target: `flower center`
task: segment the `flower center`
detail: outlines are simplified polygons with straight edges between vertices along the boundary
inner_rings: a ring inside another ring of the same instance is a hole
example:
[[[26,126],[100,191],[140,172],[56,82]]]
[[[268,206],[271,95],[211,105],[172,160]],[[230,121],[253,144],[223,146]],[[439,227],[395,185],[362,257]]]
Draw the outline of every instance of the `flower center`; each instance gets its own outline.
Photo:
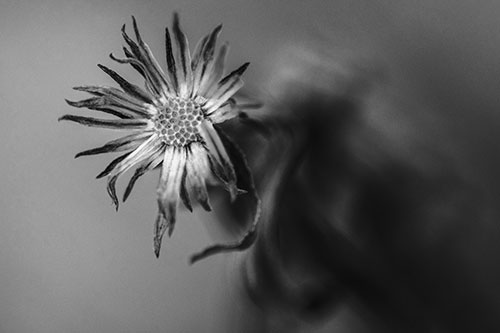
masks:
[[[177,97],[169,99],[167,103],[161,108],[153,119],[155,125],[155,129],[163,142],[169,145],[173,145],[178,147],[182,147],[190,143],[198,140],[198,128],[197,128],[203,119],[203,113],[199,104],[190,99],[185,99]]]

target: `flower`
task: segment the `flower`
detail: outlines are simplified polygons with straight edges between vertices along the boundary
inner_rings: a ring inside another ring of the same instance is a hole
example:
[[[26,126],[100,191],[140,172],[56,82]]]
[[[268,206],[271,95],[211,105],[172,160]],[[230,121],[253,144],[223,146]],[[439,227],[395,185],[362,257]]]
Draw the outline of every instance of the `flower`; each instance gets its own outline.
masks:
[[[224,64],[229,45],[223,44],[216,55],[216,41],[223,25],[218,26],[198,43],[195,51],[191,56],[187,39],[180,26],[178,15],[174,13],[172,41],[168,27],[166,31],[166,50],[167,72],[162,70],[147,44],[142,40],[135,18],[132,17],[136,41],[128,37],[123,24],[122,35],[128,47],[123,48],[125,58],[120,59],[110,54],[111,59],[123,64],[130,64],[145,80],[145,89],[131,83],[112,70],[102,65],[97,65],[116,82],[122,89],[104,86],[80,86],[73,89],[90,93],[95,97],[75,102],[67,101],[69,105],[79,108],[83,107],[113,115],[114,119],[102,119],[73,115],[64,115],[59,120],[73,121],[87,126],[132,131],[132,133],[109,142],[100,147],[78,153],[75,157],[112,152],[126,152],[110,163],[96,178],[107,176],[107,190],[117,210],[119,205],[115,185],[118,177],[131,168],[136,168],[123,195],[123,202],[127,199],[137,179],[147,172],[161,167],[160,181],[157,189],[158,213],[154,229],[154,253],[159,256],[162,238],[166,230],[171,235],[175,225],[179,198],[191,212],[194,199],[207,211],[211,211],[206,183],[216,181],[228,190],[233,201],[239,193],[247,192],[237,188],[237,168],[247,179],[247,191],[251,191],[258,202],[245,159],[231,140],[215,126],[244,112],[232,97],[243,86],[242,75],[250,63],[244,64],[224,77]],[[241,250],[249,246],[255,238],[258,215],[257,209],[254,222],[247,234],[239,241],[233,244],[215,245],[192,257],[192,262],[214,253],[229,250]]]

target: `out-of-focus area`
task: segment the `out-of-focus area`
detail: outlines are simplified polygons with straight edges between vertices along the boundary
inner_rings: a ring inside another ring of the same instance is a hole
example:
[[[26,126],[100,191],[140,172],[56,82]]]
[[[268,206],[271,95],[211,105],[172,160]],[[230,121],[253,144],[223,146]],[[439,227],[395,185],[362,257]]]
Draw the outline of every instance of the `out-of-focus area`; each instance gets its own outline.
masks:
[[[488,332],[500,330],[500,177],[499,112],[500,4],[496,1],[366,1],[356,0],[324,1],[5,1],[0,2],[0,154],[0,332],[450,332]],[[111,157],[72,159],[73,154],[115,137],[112,133],[56,121],[70,109],[63,100],[83,97],[70,87],[85,84],[113,84],[95,65],[106,64],[136,83],[141,82],[132,69],[112,63],[107,54],[121,50],[120,27],[136,16],[144,38],[160,61],[164,65],[164,27],[170,24],[173,10],[178,10],[193,48],[197,40],[220,22],[225,23],[221,38],[231,43],[230,69],[248,60],[252,64],[245,76],[247,93],[265,102],[265,107],[253,114],[268,130],[235,121],[224,125],[246,153],[264,203],[260,237],[254,248],[245,253],[218,255],[189,267],[188,256],[211,243],[236,237],[227,226],[237,225],[244,205],[228,206],[226,197],[213,201],[215,214],[181,212],[174,237],[165,240],[162,256],[157,260],[152,253],[152,225],[156,212],[155,191],[158,174],[144,175],[128,202],[116,214],[106,193],[104,182],[94,179]]]

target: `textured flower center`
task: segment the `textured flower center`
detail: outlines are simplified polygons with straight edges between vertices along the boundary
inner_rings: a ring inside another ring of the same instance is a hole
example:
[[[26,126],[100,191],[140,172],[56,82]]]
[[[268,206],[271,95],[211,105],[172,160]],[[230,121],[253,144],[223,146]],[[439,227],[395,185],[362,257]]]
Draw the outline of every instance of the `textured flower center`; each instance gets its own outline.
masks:
[[[176,97],[169,100],[153,119],[155,125],[155,129],[165,143],[169,145],[173,145],[178,147],[182,147],[190,143],[198,140],[198,127],[203,119],[203,113],[199,104],[190,99],[185,99]]]

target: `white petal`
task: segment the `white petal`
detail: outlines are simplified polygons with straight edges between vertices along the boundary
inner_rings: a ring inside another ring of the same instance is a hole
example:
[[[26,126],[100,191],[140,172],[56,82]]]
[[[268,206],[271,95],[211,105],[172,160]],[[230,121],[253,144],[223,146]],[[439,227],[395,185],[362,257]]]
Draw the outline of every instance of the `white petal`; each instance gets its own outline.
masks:
[[[224,70],[225,62],[227,54],[230,46],[226,43],[222,45],[216,59],[215,60],[211,72],[204,76],[200,84],[199,95],[204,96],[209,96],[211,88],[217,88],[217,83],[221,80]]]
[[[143,142],[138,148],[133,151],[122,161],[117,165],[109,175],[109,178],[120,175],[138,163],[150,158],[152,154],[156,151],[161,143],[156,134],[153,134],[150,138]]]
[[[209,114],[217,109],[238,91],[244,84],[240,78],[235,76],[234,78],[229,80],[223,84],[218,86],[218,88],[210,98],[204,106],[205,112]]]
[[[233,118],[237,116],[239,108],[235,106],[235,102],[229,101],[223,105],[219,108],[213,111],[212,113],[208,114],[208,116],[213,123],[217,124]]]
[[[168,146],[165,150],[159,186],[158,189],[158,196],[162,203],[166,203],[169,201],[177,201],[179,194],[183,171],[186,163],[186,154],[185,149],[172,146]]]
[[[223,144],[213,125],[210,121],[207,120],[202,122],[199,128],[200,129],[200,133],[206,144],[211,156],[216,160],[214,162],[218,164],[218,167],[222,169],[223,175],[222,180],[233,198],[237,195],[236,178],[235,172],[231,161]]]

